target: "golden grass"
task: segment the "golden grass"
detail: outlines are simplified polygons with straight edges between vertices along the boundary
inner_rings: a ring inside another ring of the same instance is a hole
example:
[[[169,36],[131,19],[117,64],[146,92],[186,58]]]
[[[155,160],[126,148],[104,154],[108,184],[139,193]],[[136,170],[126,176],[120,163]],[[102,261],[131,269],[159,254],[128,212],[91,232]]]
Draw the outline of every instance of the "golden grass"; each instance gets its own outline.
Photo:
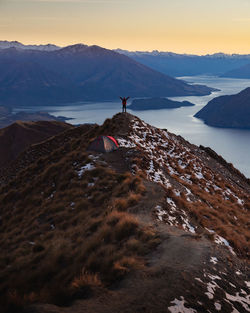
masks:
[[[26,304],[39,301],[55,303],[60,305],[67,304],[76,298],[90,297],[94,288],[99,287],[105,288],[111,283],[120,279],[129,271],[143,266],[143,261],[140,257],[149,251],[153,244],[156,237],[154,232],[148,234],[145,226],[141,225],[135,216],[128,212],[130,208],[138,204],[146,190],[141,177],[132,175],[128,173],[119,174],[103,165],[97,165],[95,169],[84,173],[83,177],[78,177],[77,170],[85,164],[91,162],[87,153],[76,151],[62,154],[62,149],[53,153],[52,162],[50,157],[44,157],[33,164],[16,177],[15,182],[11,182],[0,190],[0,203],[4,205],[1,211],[2,220],[0,242],[2,253],[0,257],[1,274],[0,293],[0,300],[3,305],[3,310],[21,311],[21,307]]]

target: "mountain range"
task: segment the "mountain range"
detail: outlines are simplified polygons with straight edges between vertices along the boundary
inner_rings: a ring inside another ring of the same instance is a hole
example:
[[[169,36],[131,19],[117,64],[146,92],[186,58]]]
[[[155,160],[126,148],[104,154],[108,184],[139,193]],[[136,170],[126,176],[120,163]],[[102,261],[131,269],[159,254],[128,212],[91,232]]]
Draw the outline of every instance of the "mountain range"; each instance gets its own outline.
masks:
[[[4,49],[13,47],[17,49],[32,50],[50,51],[52,51],[60,49],[60,47],[52,44],[41,45],[25,45],[17,41],[0,41],[0,49]]]
[[[195,114],[195,117],[202,119],[205,123],[211,126],[221,127],[228,128],[235,128],[250,129],[250,86],[236,95],[224,96],[217,97],[208,102],[208,104]]]
[[[168,76],[156,71],[137,62],[126,56],[113,51],[96,46],[88,46],[79,44],[52,51],[29,50],[12,48],[4,49],[0,49],[0,104],[5,105],[19,106],[22,105],[36,105],[57,104],[81,101],[104,101],[117,99],[121,96],[139,97],[170,96],[197,95],[205,95],[210,93],[214,89],[200,85],[190,85],[182,81]]]
[[[249,233],[250,185],[249,179],[209,148],[192,145],[179,136],[147,124],[135,116],[120,113],[106,120],[103,125],[83,125],[66,130],[44,141],[28,147],[8,166],[0,169],[0,300],[1,312],[72,313],[86,312],[90,313],[137,312],[153,313],[166,312],[214,313],[249,312],[249,252],[248,247]],[[89,143],[99,135],[113,136],[118,142],[119,149],[106,154],[88,151]]]
[[[140,63],[141,63],[154,69],[165,74],[176,77],[186,76],[203,75],[209,75],[220,76],[229,71],[233,70],[250,63],[250,55],[246,55],[217,53],[210,55],[202,55],[182,54],[178,54],[170,52],[162,52],[156,51],[150,52],[136,51],[136,52],[118,49],[116,51],[125,55],[126,55]]]
[[[134,60],[161,73],[175,77],[199,75],[211,75],[236,78],[250,78],[249,72],[250,56],[249,54],[242,55],[238,54],[231,54],[219,53],[203,55],[185,54],[179,54],[171,52],[163,52],[155,50],[151,52],[145,51],[130,51],[119,49],[114,49],[113,51],[123,55],[125,55]],[[15,48],[20,51],[27,50],[52,52],[63,48],[52,44],[42,45],[25,45],[16,41],[0,41],[0,49]],[[86,47],[86,45],[81,45]]]

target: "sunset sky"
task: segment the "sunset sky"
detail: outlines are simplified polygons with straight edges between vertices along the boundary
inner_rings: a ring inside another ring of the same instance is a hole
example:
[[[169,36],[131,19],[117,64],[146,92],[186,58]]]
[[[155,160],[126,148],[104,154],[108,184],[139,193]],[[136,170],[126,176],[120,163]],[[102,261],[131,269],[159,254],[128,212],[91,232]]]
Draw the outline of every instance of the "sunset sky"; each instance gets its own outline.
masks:
[[[16,40],[26,44],[53,43],[62,46],[81,42],[89,45],[96,44],[108,48],[119,48],[131,50],[155,50],[203,54],[216,52],[237,53],[250,53],[250,0],[0,0],[0,40]]]

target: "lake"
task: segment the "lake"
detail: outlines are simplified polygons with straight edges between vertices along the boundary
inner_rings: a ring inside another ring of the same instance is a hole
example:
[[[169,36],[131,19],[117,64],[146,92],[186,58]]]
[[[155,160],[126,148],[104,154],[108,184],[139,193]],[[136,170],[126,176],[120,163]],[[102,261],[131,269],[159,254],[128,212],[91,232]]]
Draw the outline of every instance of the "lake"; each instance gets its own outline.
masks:
[[[232,163],[237,168],[248,177],[250,177],[250,130],[226,129],[211,127],[206,125],[200,120],[192,116],[197,112],[213,98],[222,95],[228,95],[237,93],[250,86],[250,79],[235,79],[206,76],[196,76],[194,77],[180,77],[187,82],[202,84],[219,89],[220,91],[213,92],[211,95],[199,97],[192,96],[184,97],[173,97],[170,99],[181,100],[187,100],[194,103],[196,106],[173,109],[169,109],[142,111],[128,111],[154,126],[168,129],[169,131],[182,136],[187,140],[197,145],[209,146],[219,154],[221,154],[227,161]],[[56,116],[64,116],[75,119],[68,122],[73,124],[88,123],[96,123],[100,124],[107,118],[111,117],[121,110],[121,104],[119,100],[117,102],[79,103],[73,103],[61,106],[39,107],[32,108],[28,107],[23,110],[44,110]]]

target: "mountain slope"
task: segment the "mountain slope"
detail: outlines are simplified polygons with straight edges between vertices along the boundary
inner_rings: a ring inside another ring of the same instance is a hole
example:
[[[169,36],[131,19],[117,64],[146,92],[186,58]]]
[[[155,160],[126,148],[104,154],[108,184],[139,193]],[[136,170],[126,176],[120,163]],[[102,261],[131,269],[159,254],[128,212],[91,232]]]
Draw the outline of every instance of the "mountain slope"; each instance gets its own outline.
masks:
[[[136,52],[117,49],[116,51],[120,53],[128,56],[136,61],[154,69],[165,74],[175,77],[189,76],[200,75],[212,75],[217,76],[222,75],[226,72],[245,65],[249,63],[250,59],[250,55],[239,55],[235,54],[231,55],[221,53],[217,53],[210,55],[200,55],[182,54],[178,54],[170,52],[164,52],[154,51],[150,52],[136,51]]]
[[[6,166],[11,162],[23,151],[29,146],[33,144],[44,140],[61,132],[73,127],[72,125],[60,122],[49,122],[45,121],[35,122],[22,122],[20,121],[0,130],[0,148],[1,152],[0,159],[0,167]]]
[[[111,100],[116,99],[123,95],[129,95],[133,97],[200,95],[205,95],[210,93],[214,89],[200,85],[189,85],[184,82],[165,75],[149,68],[125,56],[110,50],[95,46],[88,46],[79,44],[54,51],[18,50],[14,48],[4,49],[0,50],[0,92],[1,104],[17,105],[27,105],[58,103],[89,100],[93,101],[98,100]]]
[[[207,124],[211,126],[233,128],[241,128],[250,129],[250,87],[235,95],[227,96],[223,96],[217,97],[213,99],[204,107],[200,111],[195,114],[195,117],[202,119]]]
[[[233,69],[230,71],[228,71],[221,76],[223,77],[237,78],[244,79],[249,79],[250,77],[250,64],[246,64],[238,68]]]
[[[248,259],[250,184],[245,177],[210,150],[192,145],[180,137],[147,124],[134,116],[120,113],[105,122],[102,126],[86,125],[71,129],[25,151],[20,156],[11,166],[12,171],[1,172],[0,202],[4,204],[1,208],[1,231],[0,244],[3,252],[0,257],[1,271],[1,303],[12,312],[19,311],[22,306],[32,312],[65,312],[72,313],[89,312],[206,312],[249,312],[248,283],[247,273]],[[118,141],[121,149],[107,154],[102,154],[86,151],[90,141],[99,134],[113,135]],[[68,305],[63,308],[56,305]]]

